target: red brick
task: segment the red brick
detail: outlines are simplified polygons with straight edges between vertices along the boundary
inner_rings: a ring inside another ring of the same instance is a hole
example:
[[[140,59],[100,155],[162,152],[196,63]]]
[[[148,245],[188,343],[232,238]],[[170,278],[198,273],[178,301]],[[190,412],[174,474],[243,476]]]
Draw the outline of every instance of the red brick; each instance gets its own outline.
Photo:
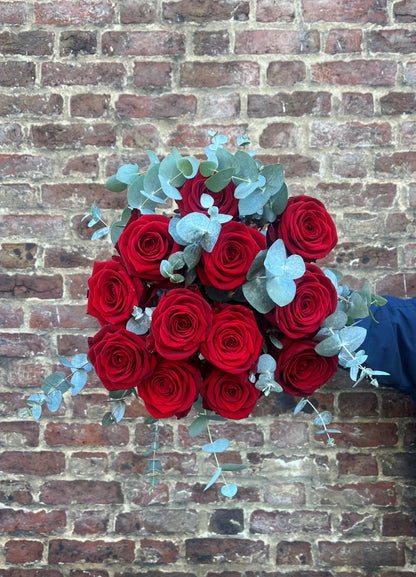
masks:
[[[31,215],[4,215],[0,216],[0,236],[7,238],[14,236],[20,236],[23,234],[31,237],[54,236],[62,236],[65,230],[65,218],[62,216],[53,216],[38,214]]]
[[[152,536],[156,534],[174,535],[183,534],[195,534],[199,525],[199,515],[197,511],[189,508],[183,509],[172,508],[164,509],[164,514],[156,517],[152,512],[151,508],[143,508],[133,512],[119,513],[116,518],[115,525],[115,530],[117,534],[137,534],[139,530]],[[182,520],[178,526],[179,517]]]
[[[369,43],[369,49],[373,52],[408,54],[416,52],[416,32],[409,29],[403,30],[379,30],[370,32]]]
[[[308,430],[308,426],[306,423],[298,422],[292,422],[276,421],[270,425],[270,439],[275,447],[299,447],[308,443],[309,439]]]
[[[175,2],[164,1],[162,4],[162,16],[163,20],[173,23],[192,22],[200,22],[205,23],[210,21],[223,20],[227,20],[247,21],[249,13],[249,1],[227,0],[217,0],[214,11],[210,0],[198,0],[198,2],[191,0],[180,0]]]
[[[182,115],[191,114],[195,114],[197,103],[196,97],[192,95],[170,94],[159,96],[140,96],[125,94],[121,94],[116,103],[116,110],[121,117],[136,118],[144,118],[148,117],[159,118],[175,118]]]
[[[18,33],[6,32],[0,33],[0,43],[3,56],[4,55],[29,55],[42,56],[51,55],[53,52],[54,34],[39,30],[33,30]]]
[[[259,22],[293,22],[295,15],[295,8],[293,2],[289,0],[258,0],[256,10],[256,20]]]
[[[331,532],[331,524],[329,514],[324,512],[317,511],[299,510],[291,512],[281,511],[270,511],[254,510],[250,517],[250,534],[269,534],[280,533],[288,534],[299,531],[319,534]]]
[[[259,143],[262,148],[274,148],[278,147],[293,148],[297,147],[299,137],[298,132],[298,127],[292,123],[274,123],[267,125],[267,126],[260,135]]]
[[[82,511],[79,517],[76,518],[74,524],[74,533],[83,535],[94,534],[104,534],[108,531],[109,518],[108,514],[104,511],[98,511],[93,510],[89,511]]]
[[[116,135],[115,126],[108,124],[100,124],[90,125],[74,123],[70,125],[56,124],[46,124],[31,127],[31,136],[35,146],[41,148],[82,148],[85,146],[111,146],[115,144],[116,140]]]
[[[0,21],[2,24],[21,25],[25,23],[27,14],[25,2],[17,2],[0,2]]]
[[[85,353],[88,348],[87,340],[87,336],[85,336],[70,334],[71,335],[61,333],[58,337],[57,342],[59,355],[70,357],[77,353]]]
[[[175,563],[179,557],[179,547],[174,543],[170,541],[163,541],[151,539],[142,539],[140,542],[140,550],[138,558],[139,562],[146,565],[156,565],[168,563]]]
[[[358,29],[353,30],[335,29],[331,29],[326,36],[325,47],[325,53],[331,54],[346,53],[358,53],[362,51],[361,45],[362,39],[362,30]]]
[[[369,535],[377,535],[378,527],[374,515],[367,513],[359,514],[361,513],[353,512],[343,513],[340,525],[340,529],[345,536],[351,535],[356,538],[360,536],[369,538]]]
[[[107,446],[124,445],[128,443],[129,437],[128,427],[121,425],[110,427],[103,427],[100,423],[82,424],[74,424],[70,425],[63,423],[48,423],[44,432],[44,438],[47,445],[52,446]]]
[[[148,89],[149,88],[169,88],[171,85],[171,77],[172,71],[170,62],[135,62],[133,73],[134,75],[133,82],[135,86]]]
[[[41,542],[28,540],[15,540],[13,541],[9,541],[5,543],[5,552],[6,562],[11,563],[28,563],[42,560],[43,549],[43,545]]]
[[[53,172],[53,161],[47,156],[36,156],[25,154],[4,154],[0,156],[0,177],[5,178],[11,177],[16,178],[30,178],[35,180],[37,179],[51,176]]]
[[[276,545],[276,562],[278,566],[283,565],[299,565],[312,564],[312,559],[311,544],[306,542],[298,541],[288,542],[290,541],[282,541]]]
[[[10,421],[6,422],[0,423],[0,431],[4,444],[10,448],[13,447],[34,447],[38,446],[39,440],[39,425],[35,422],[23,422],[19,421],[15,422]]]
[[[204,112],[206,117],[222,119],[235,119],[239,118],[241,111],[241,106],[240,95],[237,93],[226,94],[210,93],[204,96]]]
[[[191,124],[193,125],[178,124],[170,135],[167,141],[168,146],[173,146],[181,148],[185,147],[188,148],[205,148],[210,142],[209,130],[211,128],[221,134],[226,134],[227,136],[229,146],[235,146],[237,137],[240,135],[245,134],[247,130],[247,125],[245,124],[231,125],[227,126],[209,123],[211,124]]]
[[[362,93],[347,92],[342,94],[342,98],[340,106],[340,110],[341,114],[348,115],[362,115],[370,117],[374,115],[374,108],[373,95],[369,93],[362,94]]]
[[[16,574],[16,569],[6,569],[1,572],[1,577],[65,577],[61,572],[55,570],[29,569],[31,568],[25,569],[18,569]],[[85,575],[82,577],[86,577]]]
[[[335,122],[313,122],[311,129],[311,146],[319,147],[326,146],[346,147],[365,146],[381,146],[390,144],[392,136],[392,131],[390,123],[381,123],[363,124],[358,122],[354,122],[343,124],[339,124]]]
[[[415,404],[411,397],[407,395],[401,394],[395,391],[390,394],[388,393],[384,393],[382,399],[382,413],[385,418],[394,418],[413,417],[415,413]]]
[[[79,210],[83,210],[90,207],[95,200],[97,205],[102,209],[121,209],[125,207],[126,201],[124,196],[111,193],[101,184],[79,182],[81,183],[59,184],[46,184],[42,186],[42,201],[44,206],[52,208],[70,208]],[[87,161],[95,165],[95,156]],[[74,167],[75,158],[72,164]]]
[[[339,85],[363,85],[378,86],[391,85],[395,83],[397,64],[389,60],[362,60],[342,61],[316,63],[311,65],[312,75],[312,80],[318,82]]]
[[[173,31],[155,31],[148,31],[104,32],[102,39],[102,46],[103,54],[113,56],[124,56],[131,55],[135,56],[176,55],[185,53],[185,38],[184,34]]]
[[[23,134],[22,129],[20,125],[15,123],[9,124],[4,124],[0,126],[0,147],[7,147],[18,146],[22,143],[23,139]]]
[[[203,55],[216,56],[229,54],[230,48],[230,43],[229,34],[226,30],[214,31],[213,32],[201,30],[194,33],[193,36],[194,53],[199,56]]]
[[[274,163],[279,163],[283,165],[285,170],[285,175],[288,177],[293,177],[298,178],[313,175],[319,173],[320,161],[315,157],[310,157],[299,154],[281,154],[277,155],[259,155],[259,159],[265,164]]]
[[[338,398],[338,406],[340,414],[342,418],[359,417],[370,417],[378,416],[379,412],[378,407],[378,396],[374,393],[356,392],[349,392],[345,393],[341,393]]]
[[[318,504],[331,507],[336,506],[340,507],[344,509],[348,507],[360,507],[374,505],[387,507],[396,505],[396,497],[395,484],[391,482],[384,482],[380,481],[376,483],[365,482],[363,483],[351,483],[343,485],[338,484],[334,485],[328,485],[324,484],[317,489],[315,491]]]
[[[67,465],[75,478],[99,478],[110,472],[109,461],[109,454],[105,452],[89,451],[80,451],[71,454],[71,457],[67,460]],[[102,418],[102,410],[100,416]]]
[[[45,305],[41,304],[33,307],[31,311],[30,322],[30,328],[43,329],[55,327],[72,328],[85,328],[98,330],[100,326],[96,320],[87,313],[85,305]]]
[[[8,116],[23,115],[28,116],[33,114],[35,116],[50,115],[58,115],[62,114],[63,108],[63,99],[61,95],[55,94],[51,94],[33,95],[29,94],[11,95],[4,94],[0,96],[0,116]]]
[[[6,451],[0,454],[0,470],[5,472],[12,473],[30,475],[52,475],[62,473],[65,467],[65,459],[62,453],[50,451],[31,452],[17,451]]]
[[[7,304],[0,304],[0,328],[18,328],[22,326],[24,317],[22,308]],[[2,262],[0,257],[0,259],[0,265]]]
[[[99,168],[98,155],[94,154],[84,155],[70,158],[65,166],[63,167],[62,172],[63,175],[81,174],[89,174],[94,177],[98,177],[99,172]]]
[[[120,16],[120,22],[124,24],[152,23],[155,20],[156,6],[148,2],[148,0],[122,0],[119,4]]]
[[[416,446],[416,425],[413,423],[407,425],[404,434],[403,438],[403,442],[404,446],[408,447],[412,447]]]
[[[0,333],[0,355],[13,358],[16,357],[27,357],[44,352],[47,345],[46,339],[32,333],[24,333],[21,332],[17,333]],[[0,285],[2,279],[0,277]]]
[[[50,481],[46,482],[41,486],[39,499],[41,503],[57,505],[68,505],[72,503],[79,504],[100,504],[123,503],[123,494],[119,483],[114,481],[86,480],[77,479],[69,481]]]
[[[45,250],[45,268],[64,268],[85,267],[92,268],[93,264],[96,260],[103,261],[109,260],[112,255],[112,251],[101,247],[96,249],[97,253],[94,255],[94,249],[86,252],[85,248],[74,248],[63,249],[61,248],[51,248]]]
[[[377,294],[389,294],[397,296],[401,298],[409,298],[416,295],[416,275],[407,273],[399,273],[397,274],[392,274],[383,276],[377,279],[375,285]]]
[[[73,95],[70,100],[70,110],[71,116],[76,116],[90,118],[98,118],[102,116],[106,116],[108,114],[110,102],[110,96],[103,94],[95,94],[88,93],[84,94]],[[107,128],[111,132],[108,125]]]
[[[343,423],[334,424],[334,428],[341,430],[341,434],[336,434],[336,446],[343,446],[366,447],[375,447],[379,446],[383,447],[394,446],[398,443],[397,426],[395,423],[378,422],[372,423]]]
[[[244,85],[250,86],[259,84],[260,72],[259,64],[254,62],[246,62],[241,61],[237,62],[228,62],[224,63],[208,62],[187,62],[181,65],[180,72],[180,83],[183,86],[200,87],[207,87],[211,88],[223,86]]]
[[[380,98],[380,106],[382,114],[413,114],[415,110],[416,104],[416,95],[413,93],[408,93],[392,92]]]
[[[306,114],[313,116],[327,116],[331,109],[331,94],[324,92],[308,92],[298,91],[290,93],[277,93],[272,96],[256,94],[250,94],[248,97],[247,106],[248,116],[256,118],[267,118],[271,116],[301,116]]]
[[[392,248],[368,246],[363,246],[359,244],[349,243],[339,243],[325,260],[325,266],[341,266],[369,268],[374,268],[397,267],[397,251],[396,247]]]
[[[286,507],[304,505],[306,504],[305,488],[304,484],[299,482],[288,483],[271,483],[266,486],[264,490],[264,501],[271,505],[281,507]]]
[[[92,563],[105,563],[109,558],[113,561],[124,563],[131,563],[134,559],[134,551],[135,545],[134,541],[123,540],[107,542],[102,540],[100,541],[79,541],[67,539],[53,539],[49,541],[49,549],[48,560],[50,564],[61,563],[77,563],[81,562]]]
[[[124,80],[126,71],[123,64],[103,62],[94,64],[90,63],[77,64],[67,63],[43,62],[41,69],[41,82],[43,86],[60,86],[64,85],[71,86],[99,85],[100,86],[105,85],[117,87],[122,87]]]
[[[339,541],[335,543],[321,541],[319,544],[319,557],[321,562],[324,562],[332,566],[342,565],[350,565],[354,567],[369,568],[384,566],[404,566],[405,561],[403,544],[399,544],[387,541],[379,542],[372,540],[370,542],[366,541],[346,542]]]
[[[406,453],[396,453],[389,455],[384,455],[382,465],[382,469],[383,475],[399,477],[406,477],[410,479],[414,478],[414,454],[408,452]]]
[[[407,536],[416,537],[416,521],[413,515],[410,515],[406,513],[397,512],[393,513],[388,513],[383,516],[382,536]]]
[[[29,387],[34,386],[38,387],[39,382],[39,378],[45,376],[45,368],[43,364],[34,363],[33,361],[19,361],[10,367],[9,384],[13,387]]]
[[[0,481],[0,501],[4,504],[12,505],[17,503],[21,505],[25,504],[25,505],[29,504],[33,501],[33,497],[30,490],[30,486],[28,482],[17,481],[13,480],[7,480],[5,481]]]
[[[337,453],[338,469],[340,475],[372,476],[378,476],[378,464],[375,457],[364,453],[356,453],[352,454],[346,453]]]
[[[409,23],[416,21],[416,8],[413,0],[400,0],[402,1],[395,2],[393,6],[393,10],[394,18],[396,22]]]
[[[136,125],[132,126],[122,128],[122,142],[123,146],[145,151],[149,149],[154,150],[158,148],[160,137],[158,128],[154,125],[150,124],[142,124]]]
[[[332,174],[334,177],[349,178],[362,178],[367,175],[368,155],[362,152],[358,153],[332,154]]]
[[[45,511],[43,510],[35,512],[21,509],[9,509],[5,508],[0,510],[0,523],[1,531],[5,533],[14,533],[23,531],[28,532],[49,534],[65,528],[66,524],[66,515],[64,511]]]
[[[82,0],[71,2],[67,0],[58,0],[54,2],[35,2],[34,7],[34,21],[38,24],[65,25],[82,25],[91,24],[100,25],[109,24],[114,21],[114,9],[112,3],[108,0],[90,1],[92,0]]]
[[[376,172],[392,174],[397,177],[403,177],[407,178],[411,174],[416,172],[416,151],[406,151],[404,152],[396,152],[390,155],[377,155],[375,161],[375,170]]]
[[[235,54],[312,54],[318,52],[320,47],[319,38],[319,33],[316,31],[309,32],[292,30],[269,30],[249,30],[236,32],[235,45]]]
[[[276,86],[290,86],[303,81],[306,79],[306,67],[304,62],[291,60],[292,61],[274,61],[269,64],[267,70],[267,81],[269,85]]]
[[[62,56],[76,56],[86,54],[95,54],[97,50],[97,40],[96,33],[82,30],[76,31],[70,30],[72,31],[65,31],[61,33],[59,38],[60,54]]]
[[[209,564],[221,561],[221,562],[249,564],[253,563],[264,564],[268,561],[269,555],[269,546],[262,541],[255,541],[247,539],[217,538],[208,538],[202,539],[194,538],[185,541],[186,557],[188,562],[198,564]]]
[[[303,16],[305,21],[316,22],[321,20],[331,22],[339,21],[340,22],[363,23],[383,23],[387,21],[387,11],[386,0],[351,0],[348,4],[343,2],[329,2],[326,0],[302,0],[303,10]]]
[[[36,72],[35,64],[31,62],[17,61],[0,62],[0,86],[11,87],[26,87],[34,85]]]

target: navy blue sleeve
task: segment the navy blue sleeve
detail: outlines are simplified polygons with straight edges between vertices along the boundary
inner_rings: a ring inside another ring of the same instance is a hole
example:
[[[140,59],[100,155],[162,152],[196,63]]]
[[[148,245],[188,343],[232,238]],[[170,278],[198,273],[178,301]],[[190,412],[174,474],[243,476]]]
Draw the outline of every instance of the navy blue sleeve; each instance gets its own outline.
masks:
[[[377,322],[369,318],[361,320],[359,324],[367,329],[367,336],[362,346],[368,356],[365,365],[375,370],[380,370],[390,373],[389,376],[383,376],[377,377],[380,384],[393,386],[402,392],[412,396],[416,401],[416,297],[411,299],[402,299],[395,297],[386,296],[387,304],[381,307],[375,307],[372,311]]]

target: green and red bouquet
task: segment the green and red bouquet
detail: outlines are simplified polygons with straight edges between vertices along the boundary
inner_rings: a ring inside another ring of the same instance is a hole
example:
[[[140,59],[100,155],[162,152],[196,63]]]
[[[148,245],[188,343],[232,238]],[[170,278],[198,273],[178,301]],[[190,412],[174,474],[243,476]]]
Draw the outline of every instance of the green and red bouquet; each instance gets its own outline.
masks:
[[[114,409],[105,415],[104,424],[121,421],[126,398],[133,394],[141,399],[153,420],[175,417],[184,418],[194,406],[197,414],[190,428],[193,435],[207,428],[210,418],[244,419],[250,415],[260,396],[282,391],[301,397],[297,412],[308,402],[308,397],[330,379],[339,365],[349,368],[354,382],[367,376],[376,384],[376,372],[365,367],[366,354],[359,348],[367,333],[354,320],[368,315],[370,304],[383,304],[366,286],[360,294],[339,284],[341,276],[337,271],[321,269],[315,262],[325,257],[338,242],[335,224],[322,202],[305,194],[289,198],[281,164],[265,166],[245,149],[249,141],[242,136],[237,143],[242,147],[233,154],[224,149],[226,138],[214,133],[204,161],[182,156],[175,150],[161,161],[152,151],[146,171],[133,164],[123,165],[105,186],[116,195],[126,190],[128,205],[120,219],[95,230],[94,239],[110,234],[118,254],[106,262],[96,262],[89,280],[88,313],[97,318],[102,328],[89,341],[88,358],[78,354],[71,366],[75,385],[66,377],[63,386],[78,391],[92,365],[112,400]],[[51,409],[57,376],[52,386],[44,385],[43,398],[30,398],[31,408],[46,402]],[[229,443],[224,438],[202,448],[208,452],[221,452]],[[103,222],[101,212],[94,204],[91,209],[89,227]],[[327,412],[317,416],[326,433],[330,418]],[[226,485],[222,493],[232,497],[235,485]],[[208,486],[217,479],[218,471]]]

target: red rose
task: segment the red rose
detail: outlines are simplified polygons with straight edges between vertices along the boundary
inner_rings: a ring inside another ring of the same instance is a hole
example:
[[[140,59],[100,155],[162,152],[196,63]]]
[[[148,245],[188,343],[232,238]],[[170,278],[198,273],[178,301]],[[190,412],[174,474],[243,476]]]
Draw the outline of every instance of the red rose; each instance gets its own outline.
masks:
[[[211,253],[203,251],[201,260],[198,266],[198,274],[203,285],[211,285],[219,289],[229,290],[237,288],[245,282],[247,273],[254,259],[259,252],[266,248],[266,238],[262,233],[239,222],[230,221],[223,225],[218,239]]]
[[[131,315],[134,306],[142,306],[146,299],[146,289],[138,278],[130,277],[124,267],[113,257],[112,261],[94,263],[92,275],[88,281],[89,290],[87,310],[89,314],[97,318],[101,325],[125,323]]]
[[[200,293],[186,288],[180,288],[171,290],[163,295],[152,315],[151,328],[151,333],[148,340],[148,346],[153,346],[160,355],[168,359],[184,359],[188,358],[197,351],[201,343],[206,339],[212,323],[212,314],[211,309]]]
[[[277,382],[281,385],[286,393],[293,395],[308,396],[328,381],[337,370],[338,362],[338,356],[326,357],[320,355],[314,350],[317,343],[310,339],[299,339],[293,340],[287,337],[281,337],[283,348],[278,352],[276,374],[275,372]]]
[[[161,359],[151,377],[138,383],[138,394],[143,400],[147,409],[152,416],[156,418],[162,418],[176,416],[179,418],[186,416],[198,396],[201,385],[201,378],[200,371],[188,362],[184,361],[177,361],[173,362],[169,360]]]
[[[173,240],[168,231],[170,218],[162,215],[138,215],[139,213],[133,211],[133,214],[115,246],[122,258],[123,263],[126,267],[130,275],[139,277],[142,279],[150,281],[163,281],[167,280],[160,274],[160,264],[162,260],[168,259],[171,254],[179,251],[180,247]]]
[[[288,253],[301,255],[307,263],[325,257],[335,246],[337,242],[337,234],[334,222],[321,201],[305,195],[299,195],[289,199],[285,211],[268,227],[267,236],[268,244],[271,245],[278,238],[282,239]]]
[[[138,385],[140,381],[150,376],[154,368],[155,360],[146,349],[145,338],[137,335],[123,328],[112,325],[106,325],[93,337],[88,339],[89,349],[88,357],[104,387],[111,391],[132,388]]]
[[[223,309],[214,314],[211,330],[205,342],[201,344],[201,353],[210,363],[230,373],[238,373],[249,370],[256,362],[260,354],[263,344],[263,338],[257,326],[253,311],[241,305],[224,305]]]
[[[203,194],[209,194],[214,200],[214,206],[218,207],[220,213],[227,214],[234,217],[238,211],[238,200],[234,196],[235,186],[232,181],[221,191],[214,193],[206,188],[205,183],[208,177],[203,177],[198,170],[197,174],[194,178],[186,180],[180,191],[183,199],[176,201],[181,215],[184,216],[189,213],[196,212],[207,213],[207,209],[200,204],[200,199]]]
[[[201,395],[203,399],[203,408],[214,411],[220,415],[232,419],[241,419],[247,417],[251,412],[262,393],[249,381],[247,372],[233,374],[227,373],[217,368],[213,367],[203,384],[201,391]]]
[[[330,279],[326,277],[322,270],[316,265],[307,263],[304,275],[296,281],[296,293],[294,299],[287,305],[282,307],[276,306],[266,317],[282,332],[286,335],[294,339],[300,338],[306,336],[312,336],[318,329],[326,318],[335,311],[337,304],[337,291]]]

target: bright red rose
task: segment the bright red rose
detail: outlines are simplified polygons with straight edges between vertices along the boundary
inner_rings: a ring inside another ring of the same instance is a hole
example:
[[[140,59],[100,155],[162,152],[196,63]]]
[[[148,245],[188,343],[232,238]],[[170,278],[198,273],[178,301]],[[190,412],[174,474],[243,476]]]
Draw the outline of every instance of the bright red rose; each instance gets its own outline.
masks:
[[[180,191],[183,199],[176,201],[180,212],[181,216],[194,212],[207,213],[207,209],[201,205],[200,200],[202,194],[209,194],[214,200],[214,206],[218,207],[220,213],[230,215],[234,217],[238,211],[238,200],[234,196],[235,186],[232,181],[221,191],[214,193],[206,188],[205,183],[208,177],[203,177],[198,170],[197,174],[194,178],[186,180]]]
[[[114,390],[129,389],[137,386],[140,381],[149,377],[154,369],[155,359],[147,350],[145,338],[137,335],[123,328],[112,325],[106,325],[93,337],[88,339],[89,349],[88,357],[104,387],[111,391]]]
[[[267,238],[269,247],[278,238],[282,239],[288,253],[300,255],[307,263],[325,257],[335,246],[337,242],[337,234],[334,222],[321,201],[305,195],[299,195],[289,199],[285,211],[268,227]]]
[[[148,347],[153,348],[163,357],[169,359],[187,359],[198,350],[201,343],[206,339],[212,323],[212,315],[211,308],[200,293],[186,288],[178,288],[169,291],[163,295],[153,313],[148,341]]]
[[[128,320],[132,313],[134,306],[142,306],[146,299],[146,289],[139,279],[134,277],[130,277],[125,269],[114,256],[112,261],[94,263],[92,275],[88,281],[89,290],[87,310],[89,314],[97,318],[102,326],[109,323],[114,324],[124,323]]]
[[[328,381],[337,370],[338,362],[338,356],[326,357],[320,355],[314,350],[317,343],[310,339],[299,339],[293,340],[285,336],[280,339],[282,343],[283,347],[277,354],[276,380],[283,388],[286,393],[293,395],[306,396],[310,395]]]
[[[304,275],[300,278],[296,280],[296,293],[294,299],[287,305],[282,307],[276,306],[271,312],[267,314],[267,318],[282,332],[286,335],[294,339],[313,335],[321,325],[326,317],[334,313],[337,305],[337,293],[336,288],[319,267],[313,264],[307,263]]]
[[[174,416],[181,418],[187,415],[199,394],[201,383],[201,378],[200,371],[190,363],[185,361],[171,361],[163,358],[158,364],[151,377],[138,383],[138,394],[143,400],[150,415],[156,418],[162,418]]]
[[[116,247],[121,256],[123,263],[126,267],[130,275],[139,277],[143,280],[154,281],[163,281],[167,280],[160,274],[160,264],[162,260],[168,259],[170,255],[180,250],[180,246],[175,243],[169,233],[169,217],[161,215],[138,215],[138,213],[134,213],[119,238]]]
[[[258,328],[253,312],[249,309],[241,305],[225,305],[222,309],[213,316],[212,328],[205,342],[201,344],[200,350],[205,359],[217,367],[234,374],[249,370],[256,362],[261,352],[264,340]]]
[[[229,290],[237,288],[245,282],[247,273],[254,259],[258,253],[266,248],[266,238],[261,232],[242,223],[231,221],[223,225],[218,239],[211,253],[203,251],[201,259],[197,269],[202,285],[211,285],[218,289]]]
[[[249,381],[247,372],[232,374],[223,371],[217,368],[213,367],[204,382],[201,391],[201,395],[203,399],[203,408],[214,411],[224,417],[231,419],[241,419],[247,417],[251,412],[262,393]]]

